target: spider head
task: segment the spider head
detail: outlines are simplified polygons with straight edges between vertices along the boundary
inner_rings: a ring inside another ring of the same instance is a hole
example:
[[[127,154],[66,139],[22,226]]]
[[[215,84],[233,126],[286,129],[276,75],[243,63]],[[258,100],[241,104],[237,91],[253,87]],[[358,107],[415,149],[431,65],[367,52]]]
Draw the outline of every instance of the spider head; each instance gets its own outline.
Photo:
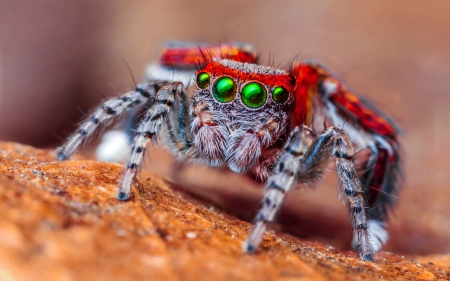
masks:
[[[199,89],[192,98],[191,115],[193,119],[192,130],[195,134],[195,143],[200,156],[210,165],[219,165],[226,161],[231,170],[237,172],[244,172],[256,164],[261,156],[285,131],[289,111],[293,102],[292,90],[293,84],[291,76],[285,71],[253,64],[236,62],[229,60],[220,60],[211,62],[196,73],[196,82]]]

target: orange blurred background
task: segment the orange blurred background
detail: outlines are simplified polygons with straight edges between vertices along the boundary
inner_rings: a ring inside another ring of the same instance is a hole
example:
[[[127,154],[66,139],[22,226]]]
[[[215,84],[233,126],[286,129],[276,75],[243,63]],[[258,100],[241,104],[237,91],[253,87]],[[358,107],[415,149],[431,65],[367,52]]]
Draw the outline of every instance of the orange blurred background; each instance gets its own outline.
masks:
[[[40,1],[25,0],[21,1],[0,1],[0,139],[44,147],[58,146],[86,113],[107,96],[114,96],[133,88],[133,80],[126,64],[131,68],[132,75],[139,81],[148,62],[157,59],[165,43],[170,40],[210,42],[242,41],[253,44],[260,53],[262,63],[268,62],[270,55],[283,67],[297,57],[302,60],[315,59],[341,78],[350,89],[374,101],[386,112],[396,118],[405,131],[403,138],[406,180],[404,189],[400,195],[399,206],[391,220],[389,230],[391,238],[385,249],[399,253],[414,254],[450,253],[450,142],[450,97],[447,83],[450,79],[450,2],[446,1],[308,1],[195,1],[176,0],[154,1],[135,0],[131,1],[91,0]],[[351,234],[350,221],[341,200],[337,200],[336,176],[330,174],[327,181],[314,191],[299,189],[291,193],[280,215],[280,227],[301,236],[321,240],[343,248],[350,246]],[[221,171],[207,179],[197,176],[186,179],[184,173],[174,176],[167,153],[155,149],[147,166],[153,172],[179,178],[193,192],[206,196],[231,212],[250,220],[261,197],[261,189],[244,179],[228,174],[225,182]]]

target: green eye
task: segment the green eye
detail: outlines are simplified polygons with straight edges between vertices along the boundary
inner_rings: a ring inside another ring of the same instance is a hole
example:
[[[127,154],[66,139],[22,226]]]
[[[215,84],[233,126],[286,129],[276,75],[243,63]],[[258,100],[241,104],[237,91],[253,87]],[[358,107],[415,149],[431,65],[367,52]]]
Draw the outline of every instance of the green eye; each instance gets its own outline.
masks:
[[[287,101],[289,97],[289,93],[288,92],[285,88],[281,87],[275,87],[273,91],[273,96],[272,96],[274,101],[278,103],[283,103]]]
[[[250,82],[244,86],[241,92],[241,98],[243,103],[247,106],[251,108],[258,108],[264,105],[267,99],[267,93],[265,87],[260,84],[261,83],[254,82]]]
[[[233,79],[229,77],[223,76],[225,77],[221,77],[216,80],[213,86],[213,95],[218,102],[226,103],[230,102],[235,98],[236,94],[236,88],[237,90],[236,84]]]
[[[208,87],[210,82],[210,76],[209,74],[205,72],[202,72],[197,75],[196,82],[199,88],[204,89]]]

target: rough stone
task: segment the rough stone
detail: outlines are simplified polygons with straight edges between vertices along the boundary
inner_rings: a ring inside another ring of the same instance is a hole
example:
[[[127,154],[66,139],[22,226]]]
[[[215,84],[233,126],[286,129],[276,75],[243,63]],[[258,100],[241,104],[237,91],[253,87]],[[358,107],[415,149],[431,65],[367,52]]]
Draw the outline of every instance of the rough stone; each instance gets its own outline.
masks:
[[[0,280],[380,280],[450,280],[450,255],[410,257],[403,257],[385,252],[377,253],[374,263],[362,262],[355,251],[343,251],[315,242],[301,239],[281,233],[269,232],[265,235],[259,249],[255,255],[243,254],[242,245],[249,232],[251,224],[227,214],[210,203],[174,189],[162,179],[142,171],[129,201],[121,202],[115,199],[116,185],[121,176],[122,166],[85,160],[80,157],[64,162],[54,161],[54,152],[13,143],[0,143],[0,263]]]

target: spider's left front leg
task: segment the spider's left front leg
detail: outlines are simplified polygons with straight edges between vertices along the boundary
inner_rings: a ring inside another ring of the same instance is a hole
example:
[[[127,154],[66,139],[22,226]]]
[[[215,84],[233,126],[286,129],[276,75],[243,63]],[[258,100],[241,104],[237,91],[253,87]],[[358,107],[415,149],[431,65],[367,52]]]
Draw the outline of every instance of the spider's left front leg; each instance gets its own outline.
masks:
[[[147,110],[143,119],[136,130],[131,149],[131,154],[122,180],[120,183],[117,198],[120,200],[124,200],[128,199],[133,181],[142,162],[147,142],[151,140],[154,141],[157,137],[161,130],[163,123],[167,121],[174,108],[179,108],[180,98],[186,99],[185,93],[181,82],[168,82],[159,89],[155,96],[155,103]]]
[[[285,194],[290,190],[295,181],[302,183],[310,182],[319,179],[332,156],[336,156],[336,165],[343,192],[346,200],[350,203],[353,221],[354,230],[358,238],[358,249],[362,260],[373,261],[373,250],[369,239],[362,186],[352,160],[354,153],[353,146],[346,132],[335,127],[331,127],[315,139],[313,133],[306,127],[294,129],[281,155],[272,175],[267,182],[261,208],[256,217],[254,226],[244,247],[245,251],[251,253],[255,251],[264,232],[268,222],[272,221],[281,204]]]

